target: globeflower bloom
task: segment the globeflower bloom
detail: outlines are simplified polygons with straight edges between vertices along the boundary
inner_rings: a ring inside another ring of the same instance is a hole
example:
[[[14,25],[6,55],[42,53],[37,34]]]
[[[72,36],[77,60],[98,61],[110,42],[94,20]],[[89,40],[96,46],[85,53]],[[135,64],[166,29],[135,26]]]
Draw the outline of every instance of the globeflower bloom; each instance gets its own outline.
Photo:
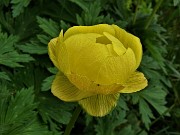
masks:
[[[51,90],[54,95],[60,99],[64,101],[71,102],[77,101],[87,113],[93,116],[103,116],[107,114],[116,106],[120,93],[131,93],[136,92],[143,89],[147,86],[147,81],[143,74],[143,73],[136,71],[140,64],[142,57],[142,46],[140,42],[139,38],[129,33],[115,25],[99,24],[100,25],[88,26],[75,26],[68,29],[63,36],[63,31],[61,31],[59,36],[51,40],[48,45],[48,48],[50,59],[59,70],[52,84]]]

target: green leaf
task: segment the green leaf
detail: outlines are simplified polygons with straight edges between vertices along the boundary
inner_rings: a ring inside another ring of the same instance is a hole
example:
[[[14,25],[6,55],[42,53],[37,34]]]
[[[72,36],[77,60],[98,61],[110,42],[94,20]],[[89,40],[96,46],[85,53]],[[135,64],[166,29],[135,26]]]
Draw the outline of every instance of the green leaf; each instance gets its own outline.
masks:
[[[114,130],[116,126],[117,126],[119,125],[115,125],[113,120],[108,117],[100,119],[97,120],[97,124],[95,126],[96,135],[113,135],[114,134]],[[111,123],[111,125],[108,124]]]
[[[37,21],[39,25],[39,26],[44,32],[52,37],[57,37],[60,31],[60,28],[58,24],[51,19],[48,20],[44,18],[38,17],[37,16]]]
[[[100,5],[101,5],[100,2],[101,1],[96,1],[92,3],[86,4],[88,3],[81,3],[81,0],[77,1],[72,0],[70,1],[74,2],[80,6],[84,11],[83,11],[81,16],[77,14],[76,15],[77,23],[80,25],[94,25],[100,23],[104,22],[103,21],[104,16],[100,15],[102,16],[99,16],[100,12],[102,9]]]
[[[48,71],[47,70],[42,68],[38,63],[36,63],[38,65],[34,65],[33,63],[29,63],[23,66],[25,67],[22,68],[18,68],[14,70],[13,69],[13,74],[11,74],[12,84],[10,85],[14,87],[12,88],[16,88],[20,89],[24,87],[29,87],[34,86],[34,90],[36,91],[36,94],[40,92],[41,88],[41,84],[43,80],[46,76],[46,74],[44,74]],[[39,62],[37,60],[36,60],[36,62]]]
[[[65,31],[69,28],[70,28],[70,24],[67,23],[62,20],[61,19],[60,24],[61,30],[62,28],[64,32]]]
[[[51,39],[51,38],[45,35],[39,34],[38,33],[37,37],[40,41],[42,43],[46,45],[47,47],[47,45]]]
[[[109,15],[111,14],[109,14],[103,18],[103,22],[109,24],[114,24],[115,23],[114,19]],[[122,28],[122,27],[121,26],[121,28]]]
[[[158,42],[153,42],[152,44],[152,41],[148,40],[146,40],[146,45],[147,49],[148,49],[155,60],[157,60],[157,61],[161,67],[164,67],[165,66],[164,61],[165,63],[165,60],[162,55],[161,52],[163,51],[161,50],[162,46],[160,46],[156,43]]]
[[[93,122],[93,118],[90,114],[89,116],[86,112],[85,119],[86,119],[85,123],[86,121],[86,126],[90,125],[91,122]]]
[[[51,89],[51,86],[53,81],[55,77],[55,75],[51,75],[53,76],[50,76],[43,80],[42,86],[41,89],[43,91],[47,91]]]
[[[129,109],[126,102],[125,103],[124,99],[122,95],[119,99],[118,106],[119,107],[127,111],[129,110]]]
[[[4,54],[8,52],[9,51],[13,51],[14,49],[13,45],[18,41],[18,37],[16,36],[10,35],[8,38],[7,34],[0,33],[0,54]]]
[[[35,37],[36,37],[37,31],[38,33],[37,29],[38,31],[38,26],[36,22],[36,15],[40,12],[38,11],[39,9],[32,8],[28,8],[22,13],[24,14],[21,14],[13,20],[10,24],[11,27],[12,25],[13,30],[14,31],[9,33],[13,33],[16,34],[19,38],[20,43],[21,41],[23,42],[27,42],[31,39]],[[8,18],[7,21],[8,23]]]
[[[180,3],[180,0],[173,0],[173,5],[176,6]]]
[[[85,11],[87,12],[88,10],[87,6],[88,7],[89,6],[88,3],[82,0],[69,0],[72,2],[76,4],[80,7]]]
[[[133,126],[129,125],[125,127],[117,134],[124,135],[135,135],[135,134],[132,129],[132,127]]]
[[[5,135],[17,135],[21,134],[22,135],[40,135],[38,134],[47,135],[51,135],[52,133],[48,131],[46,127],[40,124],[38,118],[37,120],[37,115],[35,111],[35,110],[37,107],[37,103],[34,102],[34,98],[33,89],[32,87],[27,89],[22,89],[19,91],[17,91],[15,95],[11,95],[14,94],[10,92],[7,88],[5,83],[0,83],[0,88],[1,86],[0,93],[0,97],[1,95],[0,102],[0,130],[0,134]]]
[[[1,0],[0,3],[0,5],[3,5],[8,6],[9,4],[9,0]]]
[[[28,6],[31,0],[11,0],[12,8],[13,12],[12,10],[13,16],[14,17],[16,17],[25,10],[23,9]]]
[[[166,102],[167,103],[165,99],[165,98],[167,94],[168,93],[163,90],[162,89],[161,87],[157,86],[154,87],[150,87],[146,90],[143,91],[141,95],[147,102],[153,106],[160,115],[164,113],[167,109],[167,107],[165,107]]]
[[[26,125],[22,127],[20,134],[23,135],[55,135],[50,131],[49,131],[47,127],[40,122],[39,121],[37,118],[35,119],[34,119],[31,121]],[[19,133],[15,134],[12,135],[19,135]],[[58,134],[61,135],[61,132]]]
[[[132,94],[132,100],[134,104],[137,104],[138,101],[139,105],[139,108],[143,123],[144,123],[147,129],[149,129],[150,123],[151,125],[151,120],[149,119],[154,118],[152,111],[149,105],[150,104],[161,116],[167,109],[166,105],[165,107],[166,102],[165,98],[167,94],[161,87],[157,86],[152,86],[151,84],[151,86],[144,90],[139,92],[135,93]]]
[[[155,119],[154,115],[153,117],[153,112],[151,108],[153,107],[160,115],[164,115],[168,116],[170,114],[164,114],[168,108],[165,106],[166,102],[166,96],[168,93],[166,86],[171,87],[171,84],[165,74],[162,74],[162,72],[157,61],[154,61],[152,57],[146,56],[144,56],[142,61],[142,65],[141,69],[142,71],[148,79],[148,86],[146,89],[136,93],[132,94],[132,100],[134,104],[140,103],[139,104],[139,110],[141,115],[142,121],[145,125],[145,126],[148,130],[151,123],[151,119]]]
[[[47,52],[47,46],[44,46],[34,42],[30,42],[32,43],[27,43],[24,45],[19,45],[18,48],[24,52],[26,53],[33,54],[39,54],[39,55],[43,54],[47,54],[48,50]]]
[[[179,72],[177,68],[176,70],[176,66],[171,62],[167,61],[166,60],[167,64],[166,63],[167,67],[174,73],[172,75],[180,80],[180,70]]]
[[[7,89],[7,85],[3,82],[4,83],[0,82],[0,89],[1,87],[0,92],[0,111],[1,109],[0,114],[0,134],[7,132],[10,127],[8,123],[6,125],[5,121],[6,113],[8,109],[8,103],[10,99],[12,93],[8,90]]]
[[[136,107],[135,109],[132,108],[128,113],[127,111],[127,115],[126,118],[127,116],[127,121],[126,126],[121,129],[120,131],[124,130],[128,127],[130,126],[131,128],[132,134],[137,135],[141,134],[139,133],[145,131],[144,127],[141,128],[139,125],[140,125],[139,116],[138,117],[136,113],[137,113]]]
[[[140,100],[139,98],[139,109],[142,119],[143,123],[144,123],[146,128],[149,129],[149,124],[150,126],[151,122],[150,118],[154,118],[153,114],[149,106],[146,102],[147,101],[143,101],[145,100],[141,98]]]
[[[126,121],[125,116],[126,118],[126,111],[120,108],[122,107],[118,106],[117,106],[115,110],[110,114],[102,118],[97,118],[97,123],[94,127],[96,132],[97,132],[97,135],[114,135],[115,131],[115,128],[121,125],[122,123],[123,125]],[[110,123],[112,124],[109,124]]]
[[[58,71],[59,70],[55,67],[51,67],[47,69],[49,70],[48,71],[53,74],[56,74]]]
[[[10,35],[9,37],[5,34],[0,33],[0,64],[11,67],[22,67],[22,65],[18,63],[21,62],[28,62],[34,60],[30,55],[26,54],[20,54],[15,50],[14,45],[17,41],[19,39],[15,36]]]
[[[36,114],[35,113],[33,110],[37,107],[37,104],[34,103],[34,101],[33,88],[28,88],[30,89],[23,89],[19,91],[18,90],[15,97],[12,96],[7,110],[5,119],[4,120],[5,123],[9,123],[14,122],[23,123],[25,119],[26,120],[27,120]]]
[[[55,75],[58,71],[59,70],[55,67],[52,67],[48,68],[48,71],[53,74],[55,74],[44,79],[42,84],[41,91],[47,91],[51,89],[51,86],[53,81],[55,77]]]
[[[58,99],[49,92],[43,92],[42,94],[38,96],[38,100],[40,101],[40,106],[39,104],[38,110],[44,122],[48,122],[50,123],[50,127],[52,131],[56,131],[60,127],[53,122],[51,121],[55,121],[59,124],[68,124],[69,121],[71,117],[71,113],[70,111],[74,108],[74,104],[72,103],[62,102],[62,101]]]
[[[130,18],[130,13],[129,13],[131,5],[132,5],[132,0],[121,0],[119,1],[118,1],[113,5],[115,9],[115,12],[122,20],[126,20]]]
[[[0,79],[4,79],[10,81],[11,80],[7,74],[5,73],[7,72],[0,72]]]
[[[162,86],[162,81],[166,86],[171,87],[171,83],[169,79],[170,78],[168,78],[164,75],[161,74],[161,69],[157,61],[154,61],[152,57],[146,56],[144,56],[142,62],[141,66],[142,65],[141,69],[146,76],[150,78],[151,78],[151,85],[152,83],[155,87],[155,85],[159,85]],[[165,64],[168,66],[172,65],[169,63],[170,64]]]
[[[147,69],[153,69],[157,70],[161,68],[159,66],[156,60],[155,62],[154,59],[152,57],[145,55],[144,55],[142,59],[141,66],[143,66],[142,69],[145,67]]]

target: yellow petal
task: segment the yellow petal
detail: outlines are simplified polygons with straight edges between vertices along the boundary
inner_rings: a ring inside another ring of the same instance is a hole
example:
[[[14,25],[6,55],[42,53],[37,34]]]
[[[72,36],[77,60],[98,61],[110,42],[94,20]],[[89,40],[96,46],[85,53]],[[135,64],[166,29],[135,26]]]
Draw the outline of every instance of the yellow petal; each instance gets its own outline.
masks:
[[[116,34],[116,36],[126,48],[130,47],[133,51],[135,55],[136,59],[136,69],[139,66],[142,58],[142,46],[139,38],[129,33],[115,25],[111,25],[113,26],[116,33],[115,36]]]
[[[112,43],[113,50],[118,54],[116,55],[122,55],[126,52],[126,48],[124,46],[117,38],[106,32],[103,33]]]
[[[57,51],[58,49],[57,58],[58,62],[60,71],[61,71],[66,74],[66,73],[70,73],[70,65],[68,52],[66,47],[64,43],[62,43],[59,47],[58,45]]]
[[[87,77],[74,74],[68,74],[67,76],[70,82],[73,84],[79,89],[85,92],[88,92],[96,94],[103,94],[105,95],[110,94],[114,94],[119,92],[120,90],[124,88],[122,85],[116,84],[106,85],[96,84],[92,81],[87,78]]]
[[[129,78],[127,82],[122,86],[126,87],[118,92],[123,93],[131,93],[139,91],[145,88],[148,84],[147,79],[145,78],[143,73],[139,72],[134,72]]]
[[[112,44],[112,42],[105,36],[100,35],[102,36],[97,38],[96,39],[96,43],[105,44],[103,45]]]
[[[76,34],[67,39],[64,43],[68,53],[68,60],[64,59],[65,62],[69,61],[70,69],[71,73],[74,74],[87,77],[89,80],[94,81],[95,84],[108,85],[117,84],[121,84],[125,83],[127,78],[135,71],[136,62],[135,58],[134,53],[131,48],[128,48],[126,52],[122,55],[118,56],[116,51],[116,55],[115,54],[111,52],[118,48],[119,47],[115,48],[109,46],[111,45],[106,45],[98,43],[97,44],[95,39],[99,37],[98,33],[96,36],[89,34]],[[59,56],[59,58],[63,57],[64,56]]]
[[[107,32],[113,35],[115,34],[115,32],[112,26],[107,24],[98,24],[100,25],[88,26],[75,26],[68,29],[64,35],[64,39],[66,39],[71,36],[76,34],[85,33],[93,33],[102,34],[103,32]]]
[[[51,91],[54,95],[55,96],[64,101],[77,101],[90,96],[94,95],[94,94],[87,92],[82,91],[77,88],[72,84],[69,81],[66,76],[63,75],[63,73],[59,72],[56,76],[52,84]]]
[[[64,47],[63,38],[63,31],[62,29],[59,35],[59,37],[53,39],[49,42],[48,46],[48,50],[50,58],[54,65],[61,71],[65,73],[69,73],[70,72],[69,67],[68,55],[67,50],[65,45]]]
[[[136,62],[134,54],[131,48],[128,48],[125,54],[117,57],[107,57],[105,60],[105,61],[97,72],[96,74],[96,78],[95,83],[100,84],[111,84],[115,83],[120,84],[124,84],[129,77],[135,70]]]
[[[118,98],[119,98],[119,94],[112,94],[110,95],[97,95],[86,98],[79,101],[79,104],[85,109],[87,113],[93,116],[99,116],[101,117],[107,114],[116,106]]]
[[[59,35],[57,43],[58,41],[60,44],[63,43],[64,39],[63,35],[63,31],[62,29]]]
[[[96,38],[99,37],[99,34],[76,34],[67,39],[64,43],[68,53],[68,58],[71,69],[70,68],[71,72],[79,75],[88,77],[89,79],[93,81],[96,76],[96,74],[100,67],[102,63],[106,58],[107,57],[111,55],[106,46],[102,44],[98,43],[96,43]],[[67,59],[64,59],[64,61],[67,61]],[[64,56],[60,56],[58,57],[62,57]]]
[[[56,51],[58,50],[56,49],[57,43],[57,38],[55,38],[51,40],[50,41],[48,44],[48,50],[49,56],[54,65],[58,68],[57,55]]]
[[[113,45],[111,44],[107,44],[106,46],[110,54],[113,54],[111,55],[115,57],[120,56],[118,54],[114,49]]]
[[[51,60],[56,67],[61,70],[61,68],[59,64],[59,62],[62,60],[60,59],[59,61],[59,55],[58,57],[59,53],[64,53],[63,54],[63,56],[65,52],[64,51],[64,50],[61,52],[62,49],[61,48],[63,45],[63,31],[62,29],[59,35],[60,36],[51,40],[50,41],[48,44],[48,52]]]

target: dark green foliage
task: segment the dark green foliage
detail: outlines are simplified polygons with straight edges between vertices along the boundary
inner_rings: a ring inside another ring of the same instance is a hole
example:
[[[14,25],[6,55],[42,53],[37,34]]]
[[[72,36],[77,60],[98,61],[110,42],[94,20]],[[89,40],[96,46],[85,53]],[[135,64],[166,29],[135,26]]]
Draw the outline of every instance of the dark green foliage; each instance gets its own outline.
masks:
[[[102,118],[95,118],[90,116],[83,112],[79,117],[71,134],[86,135],[146,135],[150,134],[157,135],[175,135],[180,133],[180,97],[180,39],[180,35],[179,31],[180,27],[180,0],[165,1],[159,0],[64,0],[40,0],[36,1],[32,0],[0,0],[0,94],[0,134],[5,135],[58,135],[63,134],[66,126],[71,118],[73,110],[77,104],[64,102],[53,96],[50,90],[52,82],[58,70],[54,68],[52,63],[49,58],[47,47],[49,41],[59,35],[62,28],[64,32],[70,27],[76,25],[93,25],[101,23],[115,24],[140,38],[143,46],[143,59],[138,70],[143,72],[148,79],[148,87],[139,92],[130,94],[121,94],[116,108],[109,114]],[[162,2],[157,10],[155,10],[159,2]]]
[[[40,54],[38,55],[43,54],[47,54],[47,46],[39,45],[41,43],[30,42],[32,43],[27,43],[24,45],[19,46],[18,48],[24,52],[26,53],[33,54]]]
[[[52,37],[57,37],[60,31],[60,29],[57,23],[50,19],[48,20],[45,19],[40,17],[37,17],[37,22],[39,23],[39,27],[47,34]]]
[[[18,51],[14,49],[14,44],[17,43],[18,39],[18,37],[10,35],[8,38],[7,34],[0,33],[0,65],[3,65],[11,67],[21,67],[22,65],[18,63],[21,62],[28,62],[33,60],[33,59],[30,55],[26,54],[22,54],[18,53]]]
[[[1,98],[0,99],[0,111],[1,109],[0,116],[0,134],[5,135],[17,135],[21,134],[26,135],[36,135],[40,134],[44,135],[48,135],[52,134],[51,132],[47,130],[47,127],[42,125],[38,119],[37,114],[38,113],[34,110],[37,108],[38,104],[34,102],[33,88],[32,87],[27,89],[22,89],[19,91],[10,91],[9,88],[6,87],[6,84],[1,82],[0,87],[1,87],[0,94]]]
[[[24,1],[18,0],[11,0],[11,2],[9,3],[13,4],[12,7],[13,11],[12,12],[13,17],[16,17],[17,16],[24,11],[24,8],[27,7],[31,0],[22,0]]]
[[[127,120],[125,119],[126,115],[126,112],[128,109],[125,102],[121,99],[120,98],[119,103],[117,109],[113,111],[110,115],[106,116],[103,118],[97,118],[97,123],[94,127],[97,134],[98,135],[114,135],[116,132],[115,133],[115,128],[122,124],[122,125],[127,123]],[[124,127],[121,127],[119,128],[120,130],[117,130],[117,133],[121,130],[124,130]],[[122,104],[122,108],[121,106]]]
[[[69,121],[71,117],[71,112],[69,112],[73,109],[74,105],[75,104],[65,103],[63,102],[51,95],[52,94],[46,93],[41,93],[43,94],[39,95],[38,100],[40,103],[38,110],[40,114],[41,115],[43,120],[46,124],[49,123],[50,125],[50,129],[53,131],[60,130],[62,124],[68,124]],[[60,124],[55,124],[58,123]]]
[[[0,78],[3,79],[11,81],[10,80],[10,79],[6,73],[7,72],[0,72]]]
[[[92,25],[100,23],[102,23],[103,19],[103,16],[99,16],[101,9],[100,2],[98,1],[96,1],[92,3],[86,3],[82,1],[70,0],[75,3],[83,9],[83,12],[81,16],[77,14],[76,16],[78,25]]]
[[[43,91],[48,91],[51,87],[51,83],[52,85],[53,80],[55,77],[55,75],[51,75],[53,76],[50,76],[43,80],[42,86],[41,89]],[[48,71],[53,74],[56,74],[57,73],[57,69],[55,68],[48,68]]]

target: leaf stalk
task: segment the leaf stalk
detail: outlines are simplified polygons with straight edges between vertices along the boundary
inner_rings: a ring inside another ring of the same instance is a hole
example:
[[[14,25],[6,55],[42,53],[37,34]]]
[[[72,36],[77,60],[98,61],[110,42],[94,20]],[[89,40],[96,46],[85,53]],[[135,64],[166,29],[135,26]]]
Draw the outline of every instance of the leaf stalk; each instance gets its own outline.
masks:
[[[81,106],[78,105],[73,113],[72,117],[67,126],[66,127],[64,134],[65,135],[70,135],[72,128],[73,128],[76,121],[81,111]]]

